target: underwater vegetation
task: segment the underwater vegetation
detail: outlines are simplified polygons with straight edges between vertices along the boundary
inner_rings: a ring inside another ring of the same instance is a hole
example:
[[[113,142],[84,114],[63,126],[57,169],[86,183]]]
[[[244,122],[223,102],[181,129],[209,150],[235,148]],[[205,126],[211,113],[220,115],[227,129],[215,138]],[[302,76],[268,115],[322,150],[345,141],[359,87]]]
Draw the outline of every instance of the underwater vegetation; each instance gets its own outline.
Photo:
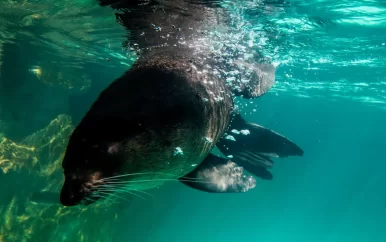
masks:
[[[70,209],[57,204],[44,204],[31,201],[34,192],[40,190],[58,192],[63,182],[61,163],[68,138],[73,129],[71,118],[67,115],[60,115],[45,128],[27,137],[22,141],[17,143],[4,137],[0,138],[0,181],[7,189],[2,189],[0,209],[0,242],[23,241],[40,241],[45,234],[53,237],[46,241],[109,241],[108,236],[105,237],[99,233],[91,233],[92,228],[97,225],[99,229],[112,230],[114,226],[110,221],[118,219],[118,214],[114,205],[108,206],[101,204],[93,206]],[[74,225],[73,220],[80,217],[85,217],[94,214],[92,224],[85,220],[78,220]],[[65,225],[70,222],[73,229],[64,234],[60,231],[60,227]]]

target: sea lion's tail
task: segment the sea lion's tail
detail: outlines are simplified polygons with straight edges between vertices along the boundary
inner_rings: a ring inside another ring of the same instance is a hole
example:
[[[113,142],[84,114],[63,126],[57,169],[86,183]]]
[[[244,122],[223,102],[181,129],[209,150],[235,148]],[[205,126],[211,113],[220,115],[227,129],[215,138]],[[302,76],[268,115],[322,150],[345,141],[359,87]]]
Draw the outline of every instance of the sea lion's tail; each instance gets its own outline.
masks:
[[[304,152],[299,146],[285,137],[273,131],[256,124],[246,122],[241,116],[240,114],[236,114],[231,124],[230,128],[232,137],[228,136],[221,138],[217,145],[220,151],[249,172],[260,178],[267,180],[272,179],[272,174],[268,171],[273,165],[271,158],[283,158],[291,156],[303,156]]]

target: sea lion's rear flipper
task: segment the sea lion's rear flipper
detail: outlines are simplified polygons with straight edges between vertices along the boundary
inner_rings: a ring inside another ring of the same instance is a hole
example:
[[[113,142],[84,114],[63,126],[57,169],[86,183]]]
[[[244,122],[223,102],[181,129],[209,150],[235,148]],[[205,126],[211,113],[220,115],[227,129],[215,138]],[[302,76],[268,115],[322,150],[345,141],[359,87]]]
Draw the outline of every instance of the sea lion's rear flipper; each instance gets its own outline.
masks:
[[[236,114],[231,123],[229,131],[225,136],[221,138],[217,144],[218,149],[226,156],[230,158],[236,163],[244,168],[249,172],[260,178],[268,180],[272,179],[272,175],[267,169],[271,168],[274,162],[269,158],[282,158],[290,156],[303,156],[303,150],[297,145],[285,137],[273,131],[256,124],[246,122],[241,116],[240,114]]]
[[[265,63],[255,64],[248,64],[244,63],[243,66],[246,66],[247,71],[248,75],[240,77],[239,83],[234,85],[233,92],[236,96],[241,96],[247,99],[251,99],[259,97],[265,94],[273,85],[275,81],[275,73],[276,69],[273,65]]]
[[[54,192],[44,191],[40,191],[42,192],[37,192],[33,193],[30,199],[32,202],[42,204],[60,204],[60,196],[59,192]]]
[[[257,181],[251,176],[243,174],[243,168],[239,166],[235,163],[229,160],[216,156],[210,153],[206,159],[194,170],[185,176],[179,179],[181,182],[190,187],[202,191],[212,193],[230,193],[245,192],[255,187]]]

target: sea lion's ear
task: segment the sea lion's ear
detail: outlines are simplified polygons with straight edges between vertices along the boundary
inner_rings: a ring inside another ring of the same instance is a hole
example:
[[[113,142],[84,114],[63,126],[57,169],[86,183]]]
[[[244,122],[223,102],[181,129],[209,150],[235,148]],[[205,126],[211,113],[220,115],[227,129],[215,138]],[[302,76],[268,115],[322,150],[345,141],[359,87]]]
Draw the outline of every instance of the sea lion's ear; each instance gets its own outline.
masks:
[[[58,192],[40,191],[42,192],[37,192],[33,193],[30,199],[32,202],[40,204],[55,204],[60,205],[60,193]]]
[[[202,191],[212,193],[232,193],[245,192],[255,187],[256,185],[256,180],[251,176],[244,174],[243,168],[239,166],[235,163],[229,160],[221,158],[212,154],[208,154],[210,155],[194,170],[185,176],[179,179],[181,182],[190,187]]]
[[[221,138],[217,144],[217,148],[226,156],[231,158],[234,162],[241,166],[254,175],[263,179],[268,180],[272,180],[272,174],[267,170],[273,166],[273,162],[270,158],[284,158],[290,156],[303,156],[304,152],[300,147],[285,137],[273,131],[256,124],[246,122],[238,112],[231,121],[230,130],[232,130],[231,136]]]

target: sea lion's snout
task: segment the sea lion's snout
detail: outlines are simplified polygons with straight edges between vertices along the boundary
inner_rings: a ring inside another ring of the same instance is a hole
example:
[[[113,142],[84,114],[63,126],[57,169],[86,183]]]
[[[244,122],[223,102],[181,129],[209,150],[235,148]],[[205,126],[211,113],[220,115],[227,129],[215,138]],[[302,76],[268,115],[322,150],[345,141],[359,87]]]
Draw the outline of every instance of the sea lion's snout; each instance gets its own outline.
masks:
[[[79,204],[82,200],[85,195],[83,191],[82,190],[82,186],[81,182],[75,180],[71,181],[67,178],[62,188],[60,196],[60,201],[62,205],[67,206],[74,206]]]
[[[65,181],[62,187],[60,197],[60,201],[62,205],[67,206],[74,206],[80,204],[88,205],[95,201],[99,199],[99,197],[93,194],[97,190],[98,186],[104,184],[103,180],[100,180],[100,172],[95,172],[88,175],[82,175],[74,173],[68,174],[65,175]]]

